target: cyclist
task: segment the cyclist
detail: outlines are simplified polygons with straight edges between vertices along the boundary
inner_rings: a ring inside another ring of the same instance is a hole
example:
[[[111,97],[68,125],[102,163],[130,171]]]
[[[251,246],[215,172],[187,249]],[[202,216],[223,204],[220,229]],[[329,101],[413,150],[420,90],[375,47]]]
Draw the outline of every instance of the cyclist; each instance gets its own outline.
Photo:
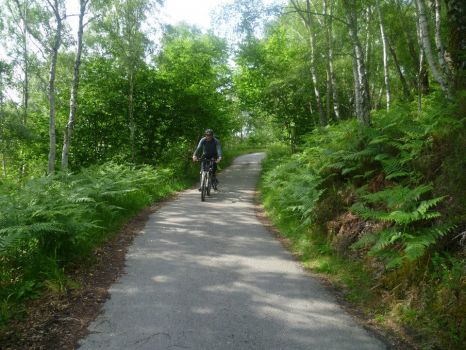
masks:
[[[202,138],[192,156],[193,161],[197,161],[202,149],[202,158],[209,159],[214,159],[213,167],[212,171],[213,189],[217,190],[218,181],[216,177],[217,163],[221,162],[222,156],[222,152],[220,143],[218,139],[214,137],[213,130],[211,129],[205,129],[205,137]]]

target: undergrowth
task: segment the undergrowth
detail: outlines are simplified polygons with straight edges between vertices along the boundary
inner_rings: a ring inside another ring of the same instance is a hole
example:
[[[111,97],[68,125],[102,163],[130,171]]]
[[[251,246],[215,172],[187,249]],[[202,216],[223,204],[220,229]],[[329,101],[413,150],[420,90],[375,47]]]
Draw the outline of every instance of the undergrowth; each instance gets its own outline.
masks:
[[[17,305],[25,300],[38,297],[43,289],[47,289],[59,293],[64,291],[72,282],[66,277],[65,268],[68,264],[84,260],[94,248],[112,236],[128,219],[149,204],[180,188],[180,183],[173,178],[172,170],[166,169],[157,169],[147,166],[133,166],[108,163],[101,166],[90,167],[77,174],[61,174],[29,180],[22,187],[17,187],[4,185],[0,187],[0,254],[0,323],[4,323],[18,311]]]
[[[175,191],[192,186],[199,179],[198,165],[191,162],[191,150],[185,145],[181,145],[179,151],[171,150],[176,156],[162,158],[169,160],[155,168],[151,166],[137,166],[112,162],[83,169],[77,174],[60,174],[32,179],[22,184],[15,182],[0,182],[0,205],[3,209],[0,213],[0,326],[5,328],[11,318],[20,316],[25,301],[39,297],[43,291],[59,294],[65,293],[68,288],[80,288],[77,284],[67,276],[67,266],[93,262],[86,260],[97,247],[112,237],[133,216],[145,207]],[[231,142],[224,150],[224,159],[219,166],[220,170],[228,166],[237,155],[261,151],[257,148],[235,142]]]
[[[464,233],[466,226],[466,176],[466,137],[463,117],[457,111],[456,106],[433,94],[423,100],[423,112],[419,113],[415,105],[403,104],[391,108],[390,112],[382,111],[374,113],[372,127],[363,127],[353,120],[318,129],[308,136],[303,150],[299,153],[291,155],[286,147],[278,145],[271,147],[263,164],[262,190],[264,203],[270,215],[286,236],[291,239],[294,248],[305,264],[314,270],[332,276],[347,288],[350,299],[366,307],[376,320],[389,324],[397,323],[419,336],[419,344],[426,348],[460,349],[466,341],[466,290]]]

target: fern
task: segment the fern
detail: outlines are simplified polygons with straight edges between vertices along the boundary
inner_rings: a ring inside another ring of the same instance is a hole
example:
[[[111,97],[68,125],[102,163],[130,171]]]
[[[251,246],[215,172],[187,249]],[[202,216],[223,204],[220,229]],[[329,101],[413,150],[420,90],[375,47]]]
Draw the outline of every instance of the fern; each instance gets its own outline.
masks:
[[[432,209],[444,200],[444,196],[421,200],[422,197],[432,190],[432,185],[421,185],[414,188],[402,186],[397,186],[374,193],[361,195],[362,202],[356,202],[351,209],[362,218],[387,222],[392,226],[384,230],[363,237],[352,247],[355,249],[370,246],[369,254],[380,257],[384,256],[387,260],[387,267],[397,267],[405,260],[414,260],[420,258],[430,246],[434,244],[452,228],[447,225],[439,226],[435,224],[428,228],[422,228],[422,223],[430,222],[434,219],[440,217],[440,213]],[[370,206],[382,206],[385,210],[371,208]]]
[[[59,174],[30,180],[19,189],[13,189],[0,186],[0,249],[0,285],[21,283],[22,276],[38,276],[37,271],[44,270],[43,261],[60,267],[67,262],[84,256],[89,253],[94,246],[99,243],[117,227],[116,223],[121,223],[125,218],[173,188],[174,181],[170,170],[157,169],[147,166],[136,168],[132,166],[108,163],[103,165],[85,169],[79,174]]]

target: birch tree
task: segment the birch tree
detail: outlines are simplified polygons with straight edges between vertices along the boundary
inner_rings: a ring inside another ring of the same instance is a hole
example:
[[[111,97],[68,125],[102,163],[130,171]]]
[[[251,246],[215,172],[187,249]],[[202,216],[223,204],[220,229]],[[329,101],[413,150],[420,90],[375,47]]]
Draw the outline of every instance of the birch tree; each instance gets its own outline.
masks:
[[[383,59],[384,75],[384,79],[386,95],[386,106],[387,112],[390,108],[391,97],[390,88],[388,60],[387,46],[388,46],[387,40],[382,13],[380,6],[380,0],[376,0],[376,9],[379,21],[380,32],[383,50]]]
[[[53,14],[53,16],[55,23],[55,29],[52,44],[50,48],[50,64],[48,88],[49,108],[49,145],[48,168],[48,173],[52,175],[55,171],[56,151],[56,95],[55,88],[56,72],[58,53],[62,43],[63,25],[63,21],[66,16],[64,2],[61,0],[55,0],[51,1],[47,0],[48,5]]]
[[[368,80],[368,76],[363,49],[358,34],[358,23],[356,13],[356,0],[343,0],[343,4],[347,19],[348,28],[353,49],[353,71],[355,87],[355,92],[356,112],[358,120],[365,125],[370,125],[371,121],[370,118],[370,106],[371,106]]]
[[[36,41],[36,48],[44,57],[48,61],[49,69],[47,87],[49,126],[49,145],[48,164],[47,171],[49,175],[55,173],[56,149],[56,93],[55,88],[57,61],[59,51],[62,44],[64,25],[64,21],[66,17],[65,0],[46,0],[45,3],[33,1],[29,2],[36,17],[33,24],[25,16],[27,12],[19,11],[21,17],[28,34]],[[18,0],[14,0],[18,9],[23,9],[22,5]]]
[[[415,0],[415,4],[419,25],[420,43],[421,45],[433,77],[439,84],[442,90],[447,97],[451,99],[452,97],[452,89],[450,82],[449,70],[444,60],[442,50],[440,47],[442,42],[437,40],[436,44],[439,52],[437,60],[435,58],[430,39],[431,37],[425,5],[423,0]],[[435,10],[439,10],[440,6],[435,6]],[[436,40],[440,39],[436,35]],[[440,17],[436,20],[440,21]]]
[[[448,34],[449,38],[448,42],[449,52],[451,58],[451,62],[454,88],[457,90],[466,89],[466,12],[466,8],[464,0],[445,0],[447,12],[447,16]]]
[[[83,42],[84,20],[84,15],[85,15],[87,6],[90,0],[80,0],[80,6],[78,30],[77,45],[74,66],[70,100],[70,108],[69,117],[64,134],[64,139],[62,152],[61,165],[63,170],[69,169],[68,168],[69,149],[70,150],[72,134],[75,122],[77,107],[77,100],[79,81],[81,59]]]
[[[19,46],[16,54],[21,62],[22,80],[21,84],[22,86],[22,124],[27,126],[29,98],[29,58],[28,60],[29,53],[28,30],[27,30],[29,14],[29,1],[25,0],[21,2],[18,0],[14,0],[5,2],[10,15],[10,34],[15,42]]]
[[[296,0],[291,0],[292,5],[302,20],[304,24],[308,31],[309,36],[310,56],[310,69],[311,77],[314,89],[314,93],[319,114],[319,121],[321,126],[325,126],[328,122],[323,110],[321,95],[319,87],[319,80],[318,76],[316,72],[316,66],[317,62],[316,57],[316,32],[315,21],[314,16],[311,10],[311,5],[310,0],[305,0],[305,8],[302,8],[300,3]]]
[[[328,6],[328,0],[323,0],[323,7],[324,19],[326,35],[327,47],[326,54],[327,64],[328,86],[327,90],[328,95],[332,94],[333,108],[334,113],[337,120],[341,119],[339,107],[338,87],[336,83],[333,61],[333,4],[330,6]],[[328,96],[328,100],[331,98]]]

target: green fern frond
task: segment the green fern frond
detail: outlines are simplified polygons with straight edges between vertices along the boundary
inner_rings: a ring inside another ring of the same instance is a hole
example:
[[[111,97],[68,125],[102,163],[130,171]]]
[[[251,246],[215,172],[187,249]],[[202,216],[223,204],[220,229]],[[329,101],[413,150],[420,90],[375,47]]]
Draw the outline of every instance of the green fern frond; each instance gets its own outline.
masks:
[[[351,152],[344,157],[343,159],[347,161],[357,161],[366,159],[371,158],[376,155],[375,150],[370,148],[366,148],[358,152]]]
[[[21,241],[25,239],[24,234],[23,236],[21,232],[13,232],[13,233],[6,235],[0,235],[0,255],[6,255],[17,250],[21,242]]]
[[[21,234],[27,236],[31,236],[38,233],[45,232],[65,232],[60,224],[44,222],[35,223],[28,225],[20,225],[8,227],[0,229],[0,235]]]
[[[341,175],[345,175],[357,170],[360,169],[361,166],[360,165],[356,165],[358,166],[354,166],[349,168],[343,168],[341,173],[343,174]]]
[[[356,249],[365,248],[371,246],[373,246],[377,241],[379,232],[375,232],[373,233],[368,233],[362,236],[354,243],[349,247],[352,249]]]
[[[452,224],[445,224],[443,225],[430,227],[428,228],[418,229],[415,234],[411,235],[405,239],[405,246],[404,251],[406,255],[406,259],[413,261],[423,256],[428,248],[438,242],[438,240],[444,236],[453,229],[456,227]]]
[[[386,176],[387,181],[388,180],[391,180],[403,177],[408,177],[412,175],[412,172],[402,171],[397,171],[399,172],[394,172]]]
[[[377,255],[381,251],[392,245],[398,241],[403,237],[404,233],[397,228],[393,227],[388,229],[383,230],[378,233],[377,241],[375,243],[370,249],[368,253],[370,255]]]

